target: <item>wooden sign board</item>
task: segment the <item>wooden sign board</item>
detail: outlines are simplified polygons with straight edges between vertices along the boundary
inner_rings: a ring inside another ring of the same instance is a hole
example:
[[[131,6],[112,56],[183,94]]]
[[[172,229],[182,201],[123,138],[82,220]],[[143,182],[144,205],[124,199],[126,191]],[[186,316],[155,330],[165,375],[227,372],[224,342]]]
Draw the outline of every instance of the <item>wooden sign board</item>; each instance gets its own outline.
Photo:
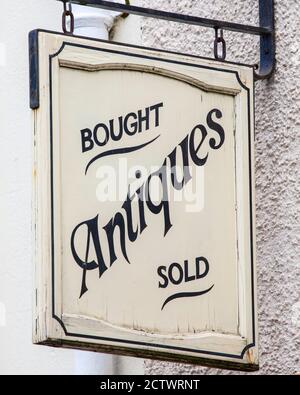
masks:
[[[36,253],[35,258],[36,288],[33,338],[35,343],[159,359],[187,362],[232,369],[255,370],[259,367],[257,342],[253,152],[254,127],[253,118],[253,69],[249,67],[154,50],[39,31],[30,33],[31,105],[34,110],[35,186],[34,214]]]

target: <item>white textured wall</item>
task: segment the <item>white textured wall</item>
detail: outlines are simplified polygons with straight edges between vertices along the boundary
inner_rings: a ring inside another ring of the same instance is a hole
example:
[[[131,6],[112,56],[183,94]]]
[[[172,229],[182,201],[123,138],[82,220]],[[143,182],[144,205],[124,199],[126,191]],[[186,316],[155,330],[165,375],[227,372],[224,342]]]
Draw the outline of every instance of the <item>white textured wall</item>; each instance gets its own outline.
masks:
[[[300,7],[300,0],[276,0],[277,67],[275,76],[269,81],[256,83],[256,167],[257,215],[258,291],[261,373],[268,374],[287,374],[300,372],[300,283],[299,222],[300,116],[300,42],[298,38]],[[213,30],[205,29],[150,19],[142,19],[142,41],[143,45],[208,56],[212,55]],[[149,7],[245,23],[258,24],[258,0],[142,0],[141,4]],[[228,60],[253,62],[257,61],[258,55],[257,38],[224,32],[228,44]],[[228,373],[227,372],[184,365],[146,361],[146,372],[152,374]]]

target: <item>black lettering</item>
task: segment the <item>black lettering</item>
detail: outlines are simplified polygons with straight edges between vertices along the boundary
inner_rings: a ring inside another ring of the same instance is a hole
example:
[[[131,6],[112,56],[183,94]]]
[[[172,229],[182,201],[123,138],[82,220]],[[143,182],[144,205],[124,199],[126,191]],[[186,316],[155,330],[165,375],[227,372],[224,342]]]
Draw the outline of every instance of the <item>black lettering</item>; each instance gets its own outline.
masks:
[[[159,113],[159,109],[163,107],[163,103],[159,103],[159,104],[154,105],[150,107],[150,111],[155,111],[155,127],[158,127],[160,123]]]
[[[208,274],[209,270],[209,263],[207,259],[203,257],[200,257],[196,258],[196,279],[200,279],[204,277]],[[203,273],[201,273],[201,263],[202,261],[205,265],[205,269]]]
[[[86,128],[81,130],[82,151],[83,153],[92,149],[93,149],[94,145],[94,143],[92,139],[92,132],[90,129]]]
[[[127,135],[132,136],[136,134],[138,129],[137,115],[136,114],[131,112],[132,113],[127,114],[124,120],[124,130]],[[128,126],[129,120],[131,117],[134,121],[129,125]]]
[[[99,146],[105,146],[107,143],[109,139],[109,131],[108,127],[104,124],[102,123],[100,123],[96,125],[94,129],[94,139],[95,143]],[[105,133],[103,141],[100,141],[98,137],[98,133],[99,129],[103,129],[104,133]]]
[[[222,119],[222,113],[221,111],[217,109],[212,109],[207,116],[207,124],[210,129],[216,132],[219,136],[220,140],[219,144],[216,144],[216,140],[214,138],[210,138],[209,143],[210,147],[213,149],[219,149],[223,144],[225,140],[225,133],[223,127],[219,124],[213,121],[212,119],[212,115],[215,114],[216,118],[220,119],[221,117]]]
[[[108,224],[103,227],[106,233],[109,247],[110,259],[110,267],[114,263],[117,258],[115,251],[114,234],[116,227],[120,228],[119,229],[120,237],[120,244],[123,256],[128,261],[126,262],[130,263],[127,256],[126,247],[126,243],[125,236],[126,238],[125,225],[123,215],[119,212],[117,212],[115,216],[108,222]]]
[[[163,282],[164,283],[159,282],[159,288],[166,288],[168,285],[168,279],[166,275],[163,273],[166,273],[166,266],[162,266],[158,267],[157,271],[158,275],[162,278]]]
[[[124,202],[122,207],[126,212],[127,219],[127,223],[128,237],[131,242],[133,242],[137,239],[138,231],[138,225],[136,230],[133,229],[133,225],[132,206],[132,201],[128,195],[125,202]]]
[[[207,162],[208,156],[207,148],[218,149],[225,143],[225,133],[223,127],[213,119],[222,119],[222,111],[213,108],[207,115],[207,128],[201,124],[196,125],[193,129],[174,149],[166,158],[160,169],[150,174],[146,181],[136,191],[132,197],[128,194],[122,206],[122,210],[116,213],[103,228],[106,234],[107,244],[109,252],[109,263],[105,263],[101,249],[98,227],[98,214],[95,218],[82,222],[76,226],[71,235],[71,250],[75,261],[83,271],[80,298],[88,289],[86,283],[87,271],[99,269],[99,278],[117,259],[116,250],[121,252],[126,261],[130,263],[127,254],[127,242],[135,242],[140,234],[147,228],[145,208],[155,215],[160,213],[163,217],[164,238],[172,227],[168,189],[167,168],[167,162],[171,170],[171,183],[175,189],[180,190],[192,179],[189,166],[191,161],[197,166],[202,166]],[[114,141],[120,140],[124,132],[130,136],[145,129],[149,129],[150,123],[150,110],[155,112],[155,126],[159,126],[160,120],[160,109],[164,103],[160,103],[141,111],[127,114],[123,121],[123,117],[118,117],[119,125],[118,135],[115,128],[117,121],[109,120],[109,127],[102,123],[96,125],[93,132],[87,128],[81,130],[82,152],[91,150],[95,144],[102,146],[108,142],[110,135]],[[166,288],[171,283],[177,285],[183,281],[188,282],[205,277],[209,271],[209,261],[203,257],[197,257],[195,261],[195,274],[191,275],[189,271],[189,263],[186,259],[182,266],[178,263],[172,263],[169,267],[161,266],[157,269],[160,279],[159,288]],[[77,232],[82,236],[86,229],[87,239],[84,252],[79,253],[76,246]],[[175,172],[179,161],[184,170],[181,177]],[[208,130],[218,134],[210,138],[208,144],[204,144],[208,134]],[[186,293],[173,295],[166,300],[168,302],[186,294]],[[192,292],[193,296],[203,294],[209,291],[213,287],[202,292]],[[161,197],[155,202],[153,192],[158,192]],[[141,173],[137,170],[136,175],[137,180],[141,177]],[[133,213],[138,216],[135,223]],[[158,190],[154,190],[154,181]],[[138,213],[134,211],[138,206]],[[118,235],[114,234],[117,228]],[[137,194],[137,206],[135,200]],[[94,258],[90,258],[93,252]],[[130,119],[134,120],[131,124]]]
[[[141,133],[143,130],[143,123],[145,123],[145,131],[149,129],[150,127],[150,110],[151,109],[147,108],[145,110],[145,115],[143,115],[143,111],[141,110],[138,111],[138,120],[139,128],[138,132]]]
[[[196,278],[196,276],[195,275],[191,276],[189,276],[189,269],[188,260],[185,260],[184,263],[184,268],[185,278],[185,282],[189,282],[195,280]]]
[[[168,189],[166,173],[166,159],[163,165],[158,171],[153,173],[149,176],[145,185],[145,196],[148,208],[154,214],[159,214],[163,209],[164,217],[164,236],[166,236],[172,225],[170,218],[170,210],[168,196]],[[153,177],[159,177],[161,183],[162,189],[162,197],[160,202],[157,206],[152,201],[150,195],[150,182]]]
[[[190,181],[192,177],[190,173],[189,165],[188,148],[188,142],[189,136],[186,136],[185,138],[179,145],[181,149],[182,157],[183,172],[183,176],[181,181],[178,181],[177,172],[177,165],[176,156],[178,147],[175,148],[168,156],[170,161],[171,173],[171,178],[172,186],[177,190],[181,190],[184,186],[186,184]]]
[[[110,134],[113,141],[118,141],[122,138],[123,134],[123,118],[121,117],[118,118],[119,122],[119,129],[118,134],[114,133],[116,132],[115,129],[114,124],[115,126],[115,122],[113,119],[109,121],[110,127]]]
[[[145,219],[144,194],[144,184],[143,186],[136,191],[136,192],[138,196],[139,217],[140,230],[140,234],[144,231],[147,226]]]
[[[99,278],[107,269],[103,257],[100,244],[98,229],[98,214],[96,217],[90,220],[82,222],[75,227],[72,233],[71,238],[71,249],[73,257],[75,261],[83,270],[82,283],[80,297],[85,293],[88,289],[86,285],[86,271],[93,270],[97,268],[99,269]],[[85,257],[84,259],[81,259],[78,254],[75,247],[75,237],[78,230],[83,226],[87,226],[87,239]],[[92,239],[93,244],[97,259],[97,261],[94,260],[88,261],[89,257],[91,240]]]
[[[182,267],[178,263],[174,262],[176,263],[172,263],[169,267],[168,274],[168,276],[170,280],[174,285],[178,285],[182,282],[184,275]],[[174,269],[177,269],[179,274],[179,276],[177,280],[174,276]]]
[[[197,155],[207,135],[207,131],[205,127],[202,125],[198,125],[192,130],[191,134],[189,147],[190,145],[190,154],[193,161],[197,166],[203,166],[206,162],[208,158],[208,153],[205,157],[201,158]],[[198,129],[201,133],[201,140],[197,147],[195,147],[195,141],[196,131],[198,131]]]

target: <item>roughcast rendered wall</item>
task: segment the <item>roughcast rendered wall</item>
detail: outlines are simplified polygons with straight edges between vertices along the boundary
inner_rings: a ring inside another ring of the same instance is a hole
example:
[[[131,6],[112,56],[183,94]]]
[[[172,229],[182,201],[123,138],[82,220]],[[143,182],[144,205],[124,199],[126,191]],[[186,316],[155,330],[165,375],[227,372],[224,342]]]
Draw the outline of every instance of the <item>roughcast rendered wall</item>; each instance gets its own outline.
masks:
[[[292,374],[300,371],[300,304],[299,203],[300,112],[300,53],[299,26],[300,4],[299,0],[276,0],[276,20],[277,64],[275,76],[268,81],[256,82],[256,190],[257,236],[258,296],[261,374]],[[212,56],[213,30],[149,19],[142,19],[142,44],[147,46],[207,56]],[[258,0],[141,0],[143,6],[213,18],[251,24],[258,24]],[[257,62],[259,54],[257,38],[225,32],[225,36],[228,46],[228,60],[252,63]],[[230,372],[169,363],[146,361],[145,365],[147,374],[230,374]]]

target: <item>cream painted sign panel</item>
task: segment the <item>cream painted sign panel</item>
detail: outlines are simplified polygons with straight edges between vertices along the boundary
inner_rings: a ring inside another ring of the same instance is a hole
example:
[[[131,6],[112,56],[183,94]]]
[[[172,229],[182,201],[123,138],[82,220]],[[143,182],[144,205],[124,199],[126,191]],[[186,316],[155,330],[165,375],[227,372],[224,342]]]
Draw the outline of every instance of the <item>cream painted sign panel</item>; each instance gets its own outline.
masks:
[[[253,71],[250,67],[211,61],[194,57],[67,36],[40,31],[30,33],[31,106],[34,110],[35,165],[34,172],[35,199],[34,203],[36,292],[34,324],[34,343],[44,344],[196,363],[212,366],[250,370],[258,369],[256,301],[253,170]]]

